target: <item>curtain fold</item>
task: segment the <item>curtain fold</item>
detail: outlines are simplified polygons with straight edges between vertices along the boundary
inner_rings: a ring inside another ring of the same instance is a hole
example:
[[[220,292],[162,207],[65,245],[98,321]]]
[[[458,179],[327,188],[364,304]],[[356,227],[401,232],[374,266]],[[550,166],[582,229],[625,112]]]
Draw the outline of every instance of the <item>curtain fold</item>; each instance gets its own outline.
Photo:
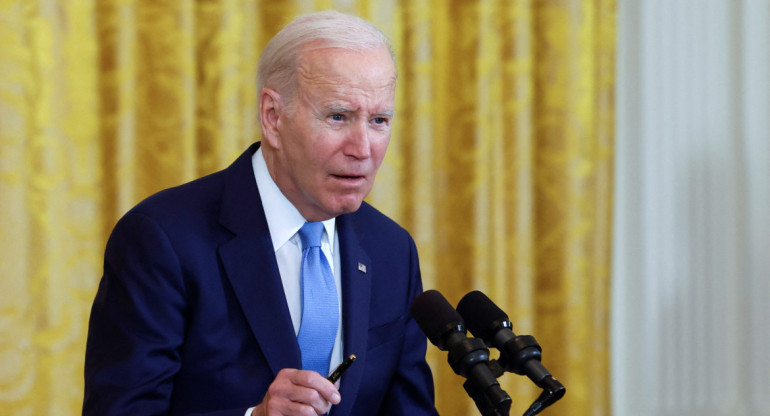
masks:
[[[100,275],[104,243],[114,223],[130,207],[153,192],[223,168],[260,135],[256,117],[255,71],[259,53],[271,36],[296,15],[332,7],[371,20],[392,39],[399,73],[394,137],[369,201],[406,227],[416,239],[426,288],[439,289],[453,305],[469,290],[482,290],[510,315],[517,333],[534,335],[543,348],[543,363],[567,388],[567,396],[545,412],[555,415],[601,415],[609,413],[608,323],[613,123],[615,0],[411,1],[106,0],[102,1],[0,0],[0,253],[0,405],[11,414],[78,413],[82,399],[82,367],[88,314]],[[438,407],[442,416],[478,414],[446,362],[446,354],[429,345],[428,359],[435,373]],[[522,414],[539,393],[529,380],[509,373],[499,380],[514,400],[512,414]]]

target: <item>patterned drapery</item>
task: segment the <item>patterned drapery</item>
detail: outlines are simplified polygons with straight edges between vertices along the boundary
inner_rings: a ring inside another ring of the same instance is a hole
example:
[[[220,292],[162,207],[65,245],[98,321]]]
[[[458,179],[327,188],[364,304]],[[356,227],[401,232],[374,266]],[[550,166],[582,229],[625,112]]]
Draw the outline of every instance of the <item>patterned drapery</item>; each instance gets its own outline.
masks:
[[[79,414],[82,398],[82,369],[88,314],[100,275],[104,243],[114,223],[128,208],[153,192],[224,167],[250,143],[260,138],[256,122],[255,65],[262,47],[279,28],[298,14],[331,8],[368,18],[391,37],[398,60],[399,81],[394,136],[370,201],[410,230],[418,245],[426,288],[439,289],[453,305],[469,290],[483,290],[511,316],[516,333],[535,335],[544,349],[543,362],[568,388],[567,396],[546,412],[555,415],[603,415],[609,413],[608,311],[612,169],[615,0],[411,0],[407,1],[237,0],[0,0],[0,259],[0,407],[9,415]],[[443,416],[478,414],[446,362],[446,354],[429,345],[428,359],[436,375],[438,409]],[[507,374],[500,382],[514,400],[512,414],[522,414],[538,393],[527,379]]]

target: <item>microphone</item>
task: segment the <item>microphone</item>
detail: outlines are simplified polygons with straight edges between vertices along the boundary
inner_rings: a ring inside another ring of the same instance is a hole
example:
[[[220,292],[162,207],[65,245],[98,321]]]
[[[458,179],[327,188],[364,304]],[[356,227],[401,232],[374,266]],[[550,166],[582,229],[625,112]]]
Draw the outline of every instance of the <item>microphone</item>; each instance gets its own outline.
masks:
[[[463,386],[484,416],[509,415],[511,400],[507,393],[503,391],[488,366],[489,362],[489,351],[483,341],[479,339],[466,337],[466,330],[462,318],[441,293],[435,290],[428,290],[417,296],[411,306],[410,311],[420,327],[430,341],[442,351],[448,351],[448,362],[455,373],[467,379]]]
[[[499,363],[504,370],[520,375],[526,375],[539,387],[545,390],[525,415],[533,415],[562,397],[566,391],[565,387],[557,380],[551,374],[541,363],[541,348],[534,338],[529,335],[517,336],[512,330],[512,325],[506,313],[480,291],[472,291],[463,297],[457,307],[457,312],[466,319],[468,328],[472,333],[500,351]]]

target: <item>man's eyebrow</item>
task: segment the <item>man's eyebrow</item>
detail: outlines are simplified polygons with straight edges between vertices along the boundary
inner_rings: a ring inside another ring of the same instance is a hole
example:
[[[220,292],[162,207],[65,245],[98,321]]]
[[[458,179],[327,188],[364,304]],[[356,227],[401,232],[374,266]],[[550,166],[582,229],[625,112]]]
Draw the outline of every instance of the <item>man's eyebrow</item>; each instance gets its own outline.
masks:
[[[326,113],[346,113],[355,112],[352,109],[342,104],[330,104],[323,107]],[[395,111],[391,109],[389,110],[379,111],[372,114],[372,116],[377,117],[387,117],[391,118],[395,115]]]
[[[347,113],[352,111],[351,109],[342,104],[329,104],[323,107],[323,108],[325,112],[330,113]]]
[[[372,115],[375,116],[382,116],[391,118],[394,116],[395,112],[394,110],[387,110],[385,111],[377,112]]]

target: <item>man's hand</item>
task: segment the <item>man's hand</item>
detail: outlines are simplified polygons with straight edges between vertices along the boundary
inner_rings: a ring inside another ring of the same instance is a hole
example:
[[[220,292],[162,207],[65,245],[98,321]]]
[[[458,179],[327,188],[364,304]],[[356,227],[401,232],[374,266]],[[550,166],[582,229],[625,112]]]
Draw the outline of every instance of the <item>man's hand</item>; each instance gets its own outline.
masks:
[[[295,415],[306,416],[314,416],[326,413],[330,410],[331,405],[337,405],[341,399],[340,394],[332,383],[316,372],[293,369],[282,369],[269,387],[261,404],[253,410],[252,416],[291,416]]]

